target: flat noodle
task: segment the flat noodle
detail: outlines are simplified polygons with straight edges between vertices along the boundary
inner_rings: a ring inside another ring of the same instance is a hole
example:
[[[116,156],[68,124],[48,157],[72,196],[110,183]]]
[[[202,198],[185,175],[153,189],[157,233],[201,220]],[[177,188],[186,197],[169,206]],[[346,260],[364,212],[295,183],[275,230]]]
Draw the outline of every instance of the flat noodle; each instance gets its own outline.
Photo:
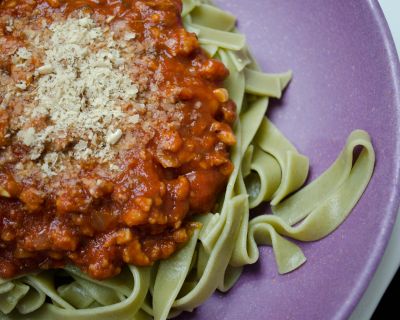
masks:
[[[228,56],[229,55],[237,69],[238,72],[240,73],[247,66],[251,64],[251,60],[247,52],[248,49],[246,48],[243,49],[238,51],[230,51],[232,50],[227,51]]]
[[[275,205],[282,201],[287,195],[300,188],[304,183],[308,174],[309,163],[308,158],[298,153],[296,149],[278,130],[269,120],[265,118],[259,127],[257,135],[254,137],[254,141],[261,149],[274,157],[278,162],[281,169],[282,179],[278,188],[274,194],[272,199],[270,199],[271,205]]]
[[[220,206],[220,212],[198,216],[194,219],[202,224],[202,229],[195,232],[187,245],[169,259],[149,268],[129,267],[117,277],[104,281],[98,281],[88,277],[75,268],[67,267],[62,271],[48,271],[11,280],[0,280],[0,319],[61,319],[85,320],[90,319],[131,319],[140,320],[151,319],[162,320],[196,308],[212,295],[215,290],[228,291],[240,276],[243,266],[257,262],[259,255],[258,245],[272,245],[279,273],[291,272],[303,264],[306,259],[300,248],[283,236],[303,241],[315,241],[328,235],[344,221],[363,193],[373,173],[375,156],[369,135],[365,131],[357,130],[350,135],[342,152],[329,169],[313,182],[296,192],[308,176],[308,159],[299,153],[295,148],[265,116],[269,97],[280,97],[291,77],[291,73],[277,74],[265,74],[259,71],[256,62],[248,55],[244,36],[233,31],[235,18],[230,14],[211,6],[209,1],[183,0],[183,14],[186,27],[197,34],[206,51],[222,60],[231,73],[225,83],[231,98],[236,102],[239,116],[235,129],[238,144],[231,149],[231,159],[235,166]],[[271,202],[273,214],[262,215],[250,220],[249,210],[264,201]],[[354,161],[353,152],[357,146],[363,147],[360,154]],[[55,278],[65,277],[64,285],[57,287]],[[47,296],[53,303],[45,302]]]
[[[292,72],[290,71],[280,74],[267,74],[257,71],[246,68],[245,70],[246,86],[246,92],[251,94],[263,96],[267,96],[280,99],[282,92],[289,82],[292,77]]]
[[[216,45],[222,48],[233,50],[241,50],[245,45],[246,41],[245,36],[241,34],[213,29],[205,26],[194,24],[190,25],[186,23],[186,26],[190,26],[194,29],[198,30],[199,41],[201,44]]]
[[[240,114],[242,109],[243,101],[245,93],[245,77],[243,72],[237,72],[234,70],[235,64],[233,59],[223,50],[219,50],[218,54],[221,60],[230,71],[229,77],[225,81],[225,86],[229,93],[230,98],[234,101],[237,107],[237,113]]]
[[[224,31],[231,31],[235,27],[236,21],[236,17],[231,14],[216,7],[208,4],[204,4],[196,7],[191,11],[191,18],[193,23],[199,25],[206,26],[210,28],[219,30]]]
[[[141,307],[148,292],[150,276],[150,268],[138,268],[131,266],[129,269],[132,276],[125,279],[127,281],[133,281],[134,286],[128,297],[123,301],[113,304],[103,306],[97,302],[98,307],[78,310],[72,307],[67,308],[54,304],[45,303],[35,311],[29,314],[29,319],[65,319],[78,320],[91,319],[95,318],[100,320],[117,319],[143,319],[144,315],[139,312]],[[54,283],[46,281],[45,279],[38,279],[41,284],[41,288],[48,297],[56,298],[59,302],[64,300],[54,292]],[[0,319],[26,319],[26,316],[15,311],[5,316],[0,317]],[[139,314],[137,318],[133,315]]]
[[[154,317],[157,319],[163,319],[167,318],[171,308],[189,272],[198,237],[198,230],[196,230],[188,244],[173,257],[160,263],[155,281],[153,297]]]

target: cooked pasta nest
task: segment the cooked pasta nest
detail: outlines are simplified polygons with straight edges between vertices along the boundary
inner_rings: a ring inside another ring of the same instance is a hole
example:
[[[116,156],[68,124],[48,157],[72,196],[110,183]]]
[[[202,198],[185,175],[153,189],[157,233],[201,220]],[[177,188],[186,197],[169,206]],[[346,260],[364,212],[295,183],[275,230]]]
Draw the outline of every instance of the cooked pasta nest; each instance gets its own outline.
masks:
[[[288,240],[313,241],[323,238],[333,231],[344,221],[363,193],[372,175],[375,161],[374,150],[367,132],[359,130],[352,132],[338,158],[321,176],[301,189],[308,175],[309,163],[265,116],[269,98],[280,98],[291,77],[291,72],[279,74],[263,74],[246,47],[245,37],[235,30],[236,17],[215,7],[208,1],[184,0],[182,16],[186,29],[197,34],[199,41],[210,56],[220,58],[231,73],[225,84],[231,97],[236,103],[239,116],[235,126],[235,133],[238,142],[231,152],[231,159],[235,166],[218,211],[193,218],[202,224],[202,228],[195,231],[187,245],[170,258],[151,267],[145,268],[129,266],[117,277],[104,281],[93,280],[73,267],[24,276],[11,280],[0,280],[0,310],[6,318],[15,319],[24,318],[27,314],[32,319],[146,319],[153,318],[158,320],[175,316],[184,311],[191,311],[200,305],[216,290],[227,291],[234,285],[246,265],[256,263],[259,257],[258,245],[270,245],[273,249],[279,273],[291,272],[307,261],[299,246]],[[272,213],[250,218],[250,210],[264,202],[270,202]],[[357,158],[353,159],[353,151],[358,147],[362,148]]]

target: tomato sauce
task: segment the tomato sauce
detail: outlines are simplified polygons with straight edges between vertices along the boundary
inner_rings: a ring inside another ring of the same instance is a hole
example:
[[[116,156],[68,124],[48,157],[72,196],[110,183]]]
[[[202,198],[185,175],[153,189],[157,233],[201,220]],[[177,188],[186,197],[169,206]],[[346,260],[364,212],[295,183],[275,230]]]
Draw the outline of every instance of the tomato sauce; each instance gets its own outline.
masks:
[[[30,83],[29,72],[18,73],[12,62],[12,55],[29,40],[22,32],[17,32],[7,25],[9,18],[31,24],[44,16],[50,24],[55,19],[66,19],[79,9],[103,24],[113,25],[122,23],[135,34],[138,42],[151,41],[155,46],[146,68],[162,73],[157,90],[160,97],[171,97],[171,106],[178,105],[182,115],[177,126],[153,128],[151,137],[140,123],[126,129],[140,141],[121,153],[113,160],[121,169],[116,175],[103,169],[99,159],[72,160],[80,169],[74,174],[65,169],[53,176],[43,178],[34,171],[27,173],[22,179],[17,173],[21,163],[35,165],[38,160],[26,160],[29,148],[16,140],[16,132],[10,129],[13,117],[27,102],[17,97],[8,97],[8,107],[0,110],[0,278],[8,278],[30,272],[62,267],[67,264],[74,264],[93,278],[104,279],[118,274],[124,264],[147,266],[158,260],[167,258],[187,242],[196,224],[190,222],[190,215],[206,213],[214,210],[219,195],[224,188],[233,169],[228,150],[236,141],[231,129],[236,117],[234,103],[228,98],[226,90],[221,88],[228,72],[221,62],[209,58],[201,48],[195,35],[184,30],[180,14],[182,7],[181,1],[175,0],[5,0],[0,3],[0,103],[6,99],[5,85],[13,85],[22,79]],[[170,119],[154,119],[156,124]]]

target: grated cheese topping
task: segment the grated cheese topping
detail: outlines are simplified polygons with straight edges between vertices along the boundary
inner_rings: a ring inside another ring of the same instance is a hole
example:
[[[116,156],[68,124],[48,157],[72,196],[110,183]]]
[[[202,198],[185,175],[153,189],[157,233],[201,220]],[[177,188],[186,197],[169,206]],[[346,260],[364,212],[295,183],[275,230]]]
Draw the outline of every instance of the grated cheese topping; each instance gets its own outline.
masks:
[[[124,169],[125,154],[141,155],[151,140],[160,132],[179,128],[183,120],[182,103],[176,98],[180,91],[179,87],[166,92],[163,86],[172,84],[165,80],[161,64],[157,67],[158,56],[154,40],[140,37],[122,21],[117,19],[102,19],[86,14],[81,10],[68,17],[57,16],[52,22],[43,17],[34,20],[13,22],[13,34],[25,34],[26,40],[11,46],[7,54],[13,65],[13,78],[6,73],[0,74],[0,109],[8,113],[8,129],[3,138],[8,139],[8,146],[0,146],[0,166],[14,160],[20,164],[13,169],[17,181],[31,180],[44,181],[51,180],[48,186],[56,188],[62,179],[78,178],[85,167],[94,165],[99,175],[117,175]],[[20,150],[17,160],[14,145]]]
[[[37,105],[30,110],[28,116],[32,118],[47,118],[50,124],[42,130],[37,132],[28,127],[17,134],[25,145],[33,147],[30,154],[31,161],[41,157],[46,145],[62,138],[68,138],[82,137],[83,132],[85,136],[77,143],[69,153],[74,159],[86,159],[91,156],[103,159],[110,159],[112,152],[110,146],[118,142],[122,135],[122,131],[117,127],[124,116],[121,105],[134,102],[139,89],[127,75],[122,72],[121,67],[125,61],[121,56],[118,47],[111,34],[107,34],[89,17],[84,17],[77,19],[70,18],[65,21],[53,23],[50,27],[52,35],[45,47],[45,60],[43,66],[37,69],[37,73],[40,77],[38,81],[36,101]],[[29,59],[31,54],[23,47],[16,53],[23,59]],[[109,138],[111,132],[117,132],[117,137]],[[97,45],[107,43],[106,49]],[[50,166],[47,161],[44,167]],[[54,163],[54,156],[50,163]]]

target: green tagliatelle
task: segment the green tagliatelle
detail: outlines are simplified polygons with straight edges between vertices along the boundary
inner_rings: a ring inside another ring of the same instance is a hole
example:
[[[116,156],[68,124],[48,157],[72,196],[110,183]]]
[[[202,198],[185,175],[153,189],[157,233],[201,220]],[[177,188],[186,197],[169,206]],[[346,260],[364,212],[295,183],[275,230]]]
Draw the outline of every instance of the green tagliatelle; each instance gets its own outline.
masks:
[[[299,153],[296,149],[265,116],[269,97],[279,98],[291,77],[291,73],[275,74],[265,74],[260,71],[246,49],[244,36],[235,31],[235,17],[213,6],[208,1],[194,0],[183,0],[183,20],[187,29],[196,33],[204,49],[212,56],[223,61],[231,73],[225,84],[231,97],[237,105],[239,118],[235,125],[237,144],[231,151],[231,159],[235,167],[229,181],[218,212],[195,217],[203,228],[195,231],[188,244],[170,258],[149,268],[128,267],[117,277],[104,281],[97,281],[89,278],[73,267],[24,276],[11,280],[0,280],[0,319],[68,319],[81,320],[92,319],[103,320],[116,319],[121,320],[164,319],[175,316],[184,311],[191,311],[201,304],[216,290],[225,291],[232,287],[245,265],[255,263],[259,257],[258,245],[272,245],[279,272],[286,273],[298,268],[306,260],[300,248],[286,238],[304,241],[313,241],[323,238],[337,228],[344,220],[360,198],[372,175],[375,159],[374,151],[368,133],[357,129],[348,138],[344,148],[335,162],[318,178],[298,191],[305,181],[308,174],[308,159]],[[250,220],[249,210],[265,201],[270,202],[273,213],[259,216]],[[363,149],[357,158],[353,160],[353,150],[359,146]]]

